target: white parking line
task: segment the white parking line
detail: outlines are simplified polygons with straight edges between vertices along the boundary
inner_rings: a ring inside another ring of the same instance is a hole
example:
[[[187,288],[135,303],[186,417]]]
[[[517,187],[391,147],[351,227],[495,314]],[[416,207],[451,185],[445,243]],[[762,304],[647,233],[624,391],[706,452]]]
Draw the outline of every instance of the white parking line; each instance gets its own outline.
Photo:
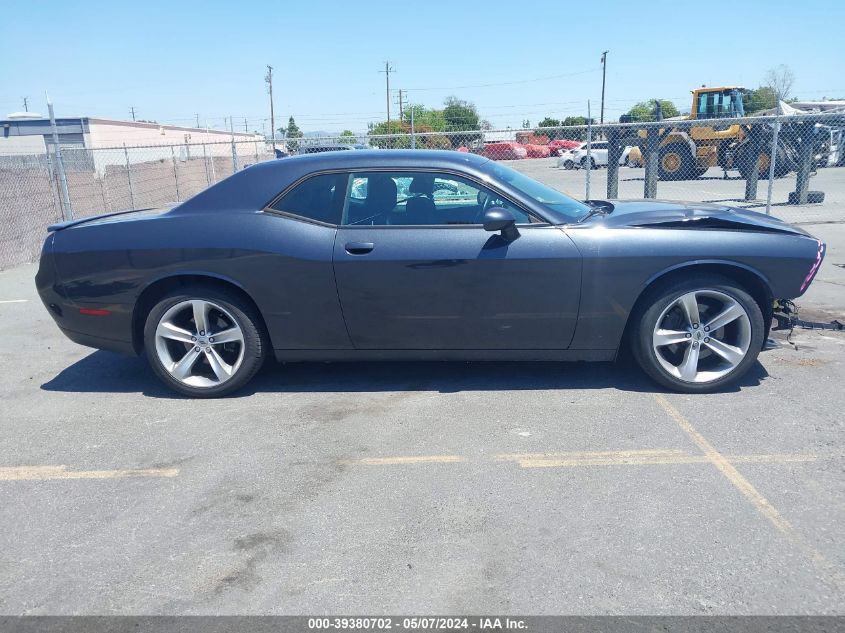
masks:
[[[25,303],[29,301],[30,300],[26,299],[15,299],[13,300],[0,300],[0,304]]]

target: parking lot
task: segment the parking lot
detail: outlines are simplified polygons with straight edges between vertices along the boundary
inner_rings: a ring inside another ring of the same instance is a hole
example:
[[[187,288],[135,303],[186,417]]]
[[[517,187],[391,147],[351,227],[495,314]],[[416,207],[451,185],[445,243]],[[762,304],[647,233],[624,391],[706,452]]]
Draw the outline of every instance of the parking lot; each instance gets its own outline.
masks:
[[[768,183],[767,179],[759,179],[756,200],[744,201],[745,183],[737,171],[725,171],[715,167],[708,170],[702,177],[693,180],[659,181],[657,185],[657,198],[671,200],[684,200],[746,207],[758,212],[765,212]],[[794,206],[786,204],[789,192],[795,189],[795,173],[774,180],[772,191],[772,214],[791,222],[827,222],[833,217],[838,218],[845,205],[845,167],[832,167],[817,170],[810,181],[810,190],[822,190],[825,194],[825,203],[814,205]],[[586,197],[586,170],[558,168],[556,158],[512,161],[501,161],[534,178],[566,192],[580,200]],[[643,198],[644,178],[644,168],[619,166],[619,199]],[[590,172],[590,197],[597,199],[606,198],[607,168],[601,167]]]
[[[239,396],[211,402],[176,398],[155,379],[143,360],[78,347],[62,336],[34,293],[32,264],[0,272],[0,607],[7,614],[463,613],[584,614],[842,614],[845,610],[845,479],[842,440],[845,335],[799,330],[778,349],[765,352],[739,387],[723,394],[695,396],[662,392],[628,364],[480,363],[293,364],[269,367]],[[845,232],[841,209],[820,220],[806,207],[806,228],[829,243],[828,259],[803,303],[808,315],[842,316],[845,296]]]

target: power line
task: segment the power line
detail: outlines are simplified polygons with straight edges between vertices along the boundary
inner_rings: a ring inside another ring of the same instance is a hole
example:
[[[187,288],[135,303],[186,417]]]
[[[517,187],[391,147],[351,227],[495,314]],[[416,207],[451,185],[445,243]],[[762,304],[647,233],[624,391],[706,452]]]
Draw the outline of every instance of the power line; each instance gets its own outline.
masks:
[[[588,70],[536,78],[505,82],[465,85],[461,86],[441,87],[409,88],[408,91],[423,91],[446,90],[453,90],[474,88],[493,87],[511,85],[515,85],[568,77],[586,74],[596,72],[599,68],[593,68]]]

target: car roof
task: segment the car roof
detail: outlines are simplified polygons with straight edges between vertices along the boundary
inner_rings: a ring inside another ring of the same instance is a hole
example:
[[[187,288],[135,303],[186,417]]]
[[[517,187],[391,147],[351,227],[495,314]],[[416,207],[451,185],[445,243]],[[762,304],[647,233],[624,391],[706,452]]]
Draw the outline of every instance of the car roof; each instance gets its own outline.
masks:
[[[369,150],[364,151],[333,151],[312,153],[287,157],[280,160],[270,160],[255,164],[232,175],[184,202],[173,209],[173,213],[220,211],[232,209],[260,209],[285,188],[303,177],[316,172],[338,170],[397,169],[455,169],[474,173],[491,160],[473,153],[441,150]]]
[[[443,150],[387,150],[374,149],[360,152],[340,151],[298,155],[285,160],[286,165],[307,165],[310,170],[315,171],[326,169],[352,169],[374,167],[384,168],[397,167],[418,167],[441,168],[470,165],[477,166],[490,161],[489,159],[472,153]],[[272,168],[265,162],[257,164],[252,168]]]

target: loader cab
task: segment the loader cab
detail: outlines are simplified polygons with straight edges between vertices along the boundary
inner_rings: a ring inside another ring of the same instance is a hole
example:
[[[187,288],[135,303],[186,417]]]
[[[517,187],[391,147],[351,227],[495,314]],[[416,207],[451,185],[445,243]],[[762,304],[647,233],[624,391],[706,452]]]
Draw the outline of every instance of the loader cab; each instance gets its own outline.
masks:
[[[739,87],[725,87],[721,88],[702,88],[693,91],[693,100],[691,118],[702,119],[744,117],[745,113],[743,101],[743,95],[750,91]]]

